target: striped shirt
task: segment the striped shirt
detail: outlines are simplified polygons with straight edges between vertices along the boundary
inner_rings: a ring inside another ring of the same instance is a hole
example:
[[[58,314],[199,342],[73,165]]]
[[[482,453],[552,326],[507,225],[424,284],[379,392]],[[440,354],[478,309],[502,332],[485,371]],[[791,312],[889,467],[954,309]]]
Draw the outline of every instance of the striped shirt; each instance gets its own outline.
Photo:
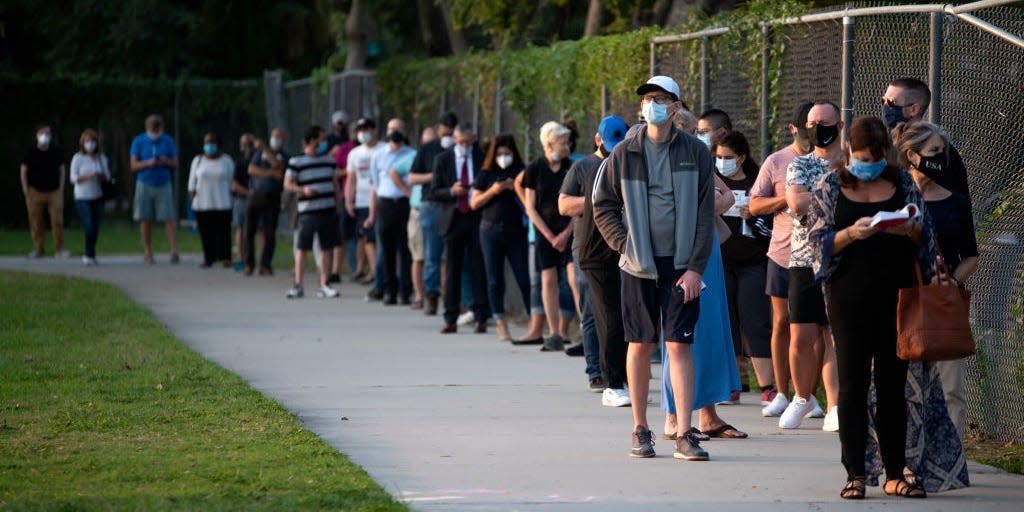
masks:
[[[336,174],[334,158],[329,155],[313,156],[302,154],[290,158],[285,176],[292,178],[299,187],[312,187],[315,192],[310,196],[299,194],[297,208],[298,214],[315,213],[327,211],[331,212],[335,211],[337,206],[334,188],[334,178]]]

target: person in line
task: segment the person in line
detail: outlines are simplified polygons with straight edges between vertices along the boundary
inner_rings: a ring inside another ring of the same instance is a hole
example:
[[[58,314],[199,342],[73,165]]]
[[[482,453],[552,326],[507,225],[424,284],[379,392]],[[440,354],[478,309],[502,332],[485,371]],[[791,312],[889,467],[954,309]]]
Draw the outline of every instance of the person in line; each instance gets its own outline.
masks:
[[[446,262],[444,288],[444,326],[440,333],[449,334],[457,332],[457,321],[460,314],[461,296],[461,278],[464,267],[468,269],[472,284],[474,302],[472,308],[476,325],[475,333],[486,333],[488,311],[486,278],[479,236],[480,214],[470,208],[470,197],[474,180],[481,173],[484,155],[476,144],[476,135],[472,124],[462,123],[454,131],[455,145],[437,156],[432,174],[432,191],[434,200],[445,204],[438,218],[438,229],[445,239]]]
[[[170,254],[169,260],[173,265],[180,261],[177,246],[177,211],[175,195],[171,178],[172,172],[178,168],[177,151],[173,139],[163,131],[164,122],[161,116],[154,114],[147,117],[145,124],[146,131],[133,139],[130,150],[130,167],[136,178],[133,219],[140,224],[140,235],[144,251],[144,261],[149,265],[154,263],[152,247],[152,223],[163,222]]]
[[[772,310],[771,357],[773,368],[774,384],[762,385],[760,399],[763,417],[779,417],[789,405],[788,392],[791,380],[789,361],[790,335],[788,295],[789,291],[789,262],[791,254],[791,233],[794,220],[786,200],[786,171],[795,158],[810,153],[813,149],[806,126],[807,115],[815,103],[805,102],[796,106],[787,128],[793,138],[792,143],[767,157],[763,163],[750,193],[749,212],[753,215],[772,215],[772,235],[767,254],[768,258],[765,293],[769,296]]]
[[[328,153],[334,156],[341,150],[341,146],[350,140],[347,126],[349,119],[348,113],[342,110],[338,110],[332,113],[331,118],[332,127],[331,132],[327,135],[328,149]]]
[[[718,109],[709,109],[702,113],[698,119],[696,136],[710,149],[723,137],[732,131],[732,123],[730,117],[725,111]]]
[[[525,307],[528,307],[530,290],[529,282],[527,233],[522,221],[522,208],[514,190],[514,179],[523,171],[524,165],[513,135],[503,132],[492,139],[482,163],[482,171],[473,182],[474,191],[469,206],[480,213],[480,242],[486,273],[489,305],[496,322],[497,335],[500,341],[512,341],[505,316],[505,263],[507,259]]]
[[[203,252],[202,268],[209,268],[216,262],[221,262],[224,267],[231,267],[231,234],[232,200],[231,193],[235,169],[233,160],[222,151],[217,135],[208,132],[203,139],[203,152],[192,159],[187,187],[201,240]]]
[[[409,185],[410,172],[418,152],[414,150],[396,162],[391,177],[393,183],[398,187],[409,197],[410,213],[406,228],[408,243],[408,248],[411,259],[411,279],[413,291],[413,299],[410,305],[411,309],[417,310],[423,308],[425,294],[424,271],[424,237],[420,221],[420,212],[422,205],[422,191],[423,185]],[[421,147],[432,142],[436,139],[436,132],[433,127],[427,127],[422,132],[420,142]]]
[[[304,294],[302,282],[306,253],[313,249],[314,237],[318,239],[320,247],[319,285],[318,296],[322,298],[336,298],[340,293],[328,284],[333,249],[340,241],[340,234],[335,191],[335,166],[333,157],[327,154],[326,135],[320,126],[310,126],[303,136],[303,154],[289,158],[284,180],[284,189],[297,195],[298,230],[294,274],[294,284],[287,294],[287,298],[302,298]]]
[[[20,166],[20,178],[23,193],[25,197],[33,249],[28,256],[32,258],[42,257],[44,253],[45,230],[44,226],[45,216],[49,215],[52,234],[55,247],[55,256],[66,258],[71,254],[63,247],[63,194],[66,172],[61,153],[53,142],[52,130],[47,124],[36,129],[36,144],[25,153]]]
[[[569,321],[559,316],[558,268],[565,268],[570,286],[576,286],[570,249],[572,232],[572,219],[558,213],[558,194],[570,165],[568,161],[570,151],[568,142],[570,131],[562,125],[553,121],[544,124],[540,130],[540,139],[544,154],[525,168],[523,175],[523,186],[525,190],[525,210],[540,236],[536,242],[536,264],[541,270],[542,298],[551,336],[544,340],[543,351],[564,351]]]
[[[111,176],[107,158],[100,150],[98,133],[91,129],[85,129],[80,137],[79,150],[73,157],[71,163],[70,178],[73,184],[75,205],[82,222],[85,239],[85,253],[82,258],[84,265],[96,265],[96,246],[104,205],[102,183],[111,181]]]
[[[580,303],[592,310],[598,342],[596,349],[586,350],[589,390],[602,393],[602,405],[612,407],[629,406],[631,402],[626,387],[626,345],[624,340],[620,304],[621,285],[618,268],[619,255],[609,248],[594,223],[592,193],[599,168],[612,151],[624,138],[628,128],[624,120],[616,116],[607,116],[602,120],[594,137],[595,152],[574,163],[567,173],[559,195],[559,211],[564,215],[574,217],[573,256],[577,271],[584,276],[586,288],[580,287]]]
[[[252,275],[255,265],[255,235],[262,225],[263,238],[262,249],[260,257],[259,276],[273,276],[273,259],[277,238],[277,225],[280,214],[284,174],[289,157],[284,148],[286,137],[283,129],[275,128],[270,132],[269,145],[259,138],[254,141],[255,153],[247,168],[250,184],[244,224],[245,232],[244,241],[244,276]]]
[[[424,314],[428,316],[436,315],[441,289],[442,256],[445,244],[438,227],[438,219],[445,202],[435,200],[432,191],[432,180],[435,169],[434,165],[438,155],[454,146],[453,132],[458,123],[457,116],[452,112],[446,112],[439,120],[435,128],[437,139],[422,145],[410,169],[409,184],[421,186],[420,228],[423,234],[424,260],[423,268],[425,297]]]
[[[767,274],[767,252],[771,235],[771,216],[752,216],[749,209],[749,194],[758,176],[759,166],[751,155],[748,141],[741,132],[733,131],[720,138],[713,149],[718,175],[735,197],[735,205],[722,215],[732,234],[721,246],[732,336],[738,365],[745,365],[744,355],[750,357],[758,385],[763,389],[772,385],[771,334],[770,301],[764,291]],[[730,401],[737,402],[740,394],[734,393]]]
[[[935,254],[931,233],[931,221],[922,197],[908,172],[886,162],[892,147],[885,124],[876,117],[861,117],[851,123],[845,164],[841,155],[828,155],[837,172],[825,172],[813,192],[806,221],[810,228],[807,237],[815,276],[824,281],[842,386],[839,395],[839,434],[847,481],[839,496],[848,499],[864,499],[865,493],[869,387],[873,380],[878,398],[874,421],[886,477],[884,493],[913,498],[926,498],[925,489],[904,477],[907,416],[905,389],[907,382],[907,362],[896,358],[896,316],[899,288],[912,286],[915,272],[912,265],[920,265],[922,274],[929,278]],[[883,231],[871,226],[871,217],[881,211],[896,211],[909,204],[916,205],[922,216]],[[812,139],[818,149],[831,138],[832,130],[815,127]],[[830,114],[819,117],[819,110],[833,110],[829,104],[815,106],[807,121],[827,121],[831,127]],[[794,246],[794,259],[799,250]]]
[[[244,234],[245,212],[247,208],[248,197],[250,192],[250,180],[248,168],[255,152],[254,145],[254,136],[250,133],[243,133],[239,139],[239,153],[234,160],[234,177],[231,185],[232,197],[232,219],[231,224],[236,233],[234,237],[237,256],[235,267],[236,271],[244,271]]]
[[[409,214],[408,186],[400,178],[401,186],[393,180],[394,166],[397,161],[416,152],[406,144],[404,122],[399,119],[392,119],[387,123],[386,130],[388,142],[376,151],[371,162],[371,201],[376,203],[376,230],[382,262],[381,268],[383,300],[384,305],[410,305],[410,297],[412,293],[411,273],[411,258],[408,248],[407,229]]]
[[[814,394],[817,387],[817,375],[821,375],[826,392],[829,410],[823,428],[830,431],[839,425],[836,411],[838,383],[835,367],[835,354],[828,327],[828,320],[821,284],[815,280],[812,269],[813,249],[808,240],[810,220],[806,217],[813,189],[820,179],[831,171],[833,164],[842,158],[841,133],[843,127],[838,106],[831,102],[815,104],[808,114],[806,126],[814,151],[807,155],[795,158],[788,168],[786,178],[786,195],[788,208],[796,217],[792,226],[789,277],[790,348],[789,359],[795,396],[779,418],[779,428],[794,429],[800,426],[804,417],[822,417],[827,415],[822,412]]]
[[[694,395],[694,363],[691,352],[695,328],[700,312],[701,281],[712,250],[714,225],[714,165],[707,149],[701,142],[676,130],[672,123],[673,116],[681,107],[678,84],[668,76],[655,76],[636,90],[646,123],[615,148],[596,180],[593,198],[595,221],[607,244],[620,254],[625,339],[630,343],[627,352],[627,372],[633,415],[631,457],[655,457],[653,436],[648,426],[646,414],[652,351],[660,341],[663,324],[668,356],[672,365],[672,384],[678,417],[675,457],[688,460],[708,460],[708,455],[690,429]]]
[[[340,124],[336,122],[333,137],[336,144],[331,146],[332,136],[328,136],[329,153],[333,155],[337,167],[336,188],[337,201],[339,206],[338,211],[341,227],[341,243],[333,250],[332,265],[329,280],[332,284],[341,282],[341,265],[347,258],[352,280],[357,282],[364,278],[364,261],[358,253],[358,229],[356,225],[356,219],[349,215],[346,206],[345,194],[347,179],[347,168],[348,156],[352,149],[358,145],[357,141],[350,139],[347,129],[348,118],[346,112],[338,111],[331,117],[341,120]]]
[[[360,282],[366,286],[374,282],[377,270],[376,237],[373,227],[374,218],[371,210],[376,207],[371,201],[371,164],[378,147],[375,121],[368,118],[362,118],[357,121],[356,130],[358,146],[350,151],[346,165],[345,198],[347,213],[355,220],[357,231],[357,257],[362,259],[365,278]]]

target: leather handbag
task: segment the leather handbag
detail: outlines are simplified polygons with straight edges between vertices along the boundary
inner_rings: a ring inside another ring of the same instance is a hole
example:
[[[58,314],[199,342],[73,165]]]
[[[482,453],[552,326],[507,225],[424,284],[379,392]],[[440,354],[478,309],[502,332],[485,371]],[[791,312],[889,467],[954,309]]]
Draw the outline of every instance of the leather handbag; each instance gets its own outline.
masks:
[[[916,279],[913,287],[900,289],[897,313],[897,355],[900,359],[910,361],[941,361],[965,358],[975,353],[975,344],[969,320],[970,291],[956,285],[949,274],[940,256],[936,264],[937,274],[932,284],[924,284],[919,264],[914,260]]]

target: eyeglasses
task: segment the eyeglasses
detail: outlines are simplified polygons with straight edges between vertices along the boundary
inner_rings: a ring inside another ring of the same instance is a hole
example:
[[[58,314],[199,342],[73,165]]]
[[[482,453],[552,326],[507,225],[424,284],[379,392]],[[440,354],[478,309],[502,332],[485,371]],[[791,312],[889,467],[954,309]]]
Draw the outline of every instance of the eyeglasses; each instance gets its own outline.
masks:
[[[653,102],[658,104],[665,105],[669,104],[675,101],[672,96],[663,94],[656,95],[645,95],[642,99],[642,103],[649,103]]]
[[[913,105],[913,103],[909,103],[905,105],[898,105],[894,99],[886,97],[883,97],[883,104],[891,108],[905,108]]]

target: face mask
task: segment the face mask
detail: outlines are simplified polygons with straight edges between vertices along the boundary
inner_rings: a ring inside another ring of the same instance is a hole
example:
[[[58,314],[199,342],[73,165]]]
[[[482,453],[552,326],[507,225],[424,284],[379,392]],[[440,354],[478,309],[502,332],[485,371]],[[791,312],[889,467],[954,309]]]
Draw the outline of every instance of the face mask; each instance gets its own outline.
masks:
[[[701,134],[697,134],[697,138],[703,142],[709,149],[712,147],[712,138],[710,133],[705,133]]]
[[[819,124],[812,129],[808,129],[809,141],[815,146],[823,149],[827,147],[837,140],[839,133],[838,124],[830,126]]]
[[[42,133],[37,135],[37,139],[38,145],[43,146],[48,146],[51,140],[50,134],[46,133]]]
[[[371,132],[366,131],[362,131],[357,134],[357,139],[360,144],[367,144],[373,140],[373,136]]]
[[[328,150],[328,145],[327,141],[324,140],[319,142],[316,149],[317,153],[321,155],[326,154]]]
[[[86,152],[91,153],[95,151],[97,147],[97,142],[93,140],[89,140],[84,143],[84,148]]]
[[[873,163],[866,163],[855,158],[851,157],[849,162],[848,169],[852,175],[862,181],[872,181],[879,177],[887,165],[887,161],[883,159]]]
[[[506,169],[512,164],[513,160],[513,155],[498,155],[494,160],[501,169]]]
[[[721,175],[728,178],[734,176],[738,170],[737,159],[728,159],[716,158],[716,167]]]
[[[447,149],[453,146],[455,142],[454,137],[450,135],[447,135],[440,138],[440,144],[442,148]]]
[[[642,114],[647,122],[654,125],[661,126],[665,124],[669,121],[668,110],[667,106],[652,101],[642,105]]]
[[[915,168],[933,180],[941,178],[946,170],[947,160],[947,154],[944,152],[928,157],[919,154],[919,161]]]
[[[883,102],[882,109],[882,113],[886,126],[890,129],[894,129],[899,123],[908,121],[903,114],[903,106],[890,106]]]
[[[213,155],[217,153],[217,144],[213,143],[205,143],[203,146],[203,150],[206,155]]]
[[[559,154],[560,153],[556,151],[551,153],[548,157],[551,163],[555,163],[559,162],[562,158],[563,157]]]
[[[152,131],[148,132],[149,137],[154,141],[155,141],[159,138],[163,131],[159,130],[155,130],[157,131]]]
[[[279,150],[282,146],[282,141],[280,138],[276,137],[271,137],[270,140],[270,148],[275,151]]]
[[[389,133],[388,136],[389,140],[394,143],[402,143],[404,140],[404,136],[401,132],[396,130]]]

